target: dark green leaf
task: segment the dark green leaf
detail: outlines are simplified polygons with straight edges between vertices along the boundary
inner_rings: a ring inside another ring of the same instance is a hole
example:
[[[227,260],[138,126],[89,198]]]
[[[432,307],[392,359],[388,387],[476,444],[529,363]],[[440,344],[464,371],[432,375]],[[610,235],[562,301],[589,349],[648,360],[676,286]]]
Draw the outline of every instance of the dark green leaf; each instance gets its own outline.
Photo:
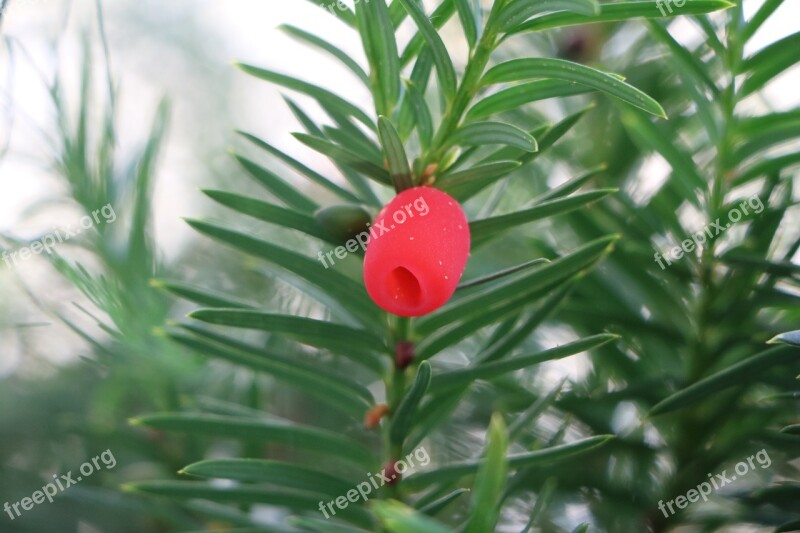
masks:
[[[796,435],[800,436],[800,424],[794,424],[782,428],[780,431],[783,433],[791,435]]]
[[[263,221],[299,231],[322,240],[335,243],[317,223],[313,217],[302,213],[248,197],[228,192],[212,190],[202,190],[206,195],[223,205],[236,211]]]
[[[768,341],[768,344],[783,344],[800,347],[800,330],[795,330],[777,335]]]
[[[539,258],[493,273],[460,283],[457,288],[459,290],[463,290],[499,279],[526,269],[532,266],[551,262],[547,259],[543,258]]]
[[[481,362],[487,362],[502,358],[527,339],[534,330],[550,316],[572,291],[578,281],[583,278],[583,273],[579,272],[546,297],[543,302],[517,325],[514,320],[507,329],[497,328],[487,343],[486,348],[482,350]]]
[[[506,32],[521,24],[531,17],[545,13],[564,11],[580,14],[591,17],[600,14],[600,8],[596,0],[513,0],[503,8],[496,22],[498,28],[502,31]]]
[[[480,164],[492,161],[513,160],[521,162],[524,165],[534,160],[548,148],[552,146],[572,128],[592,106],[590,106],[578,112],[571,114],[551,127],[544,125],[538,127],[530,131],[531,135],[538,139],[537,143],[540,151],[534,153],[526,152],[513,147],[505,147],[498,150],[480,160]]]
[[[538,138],[540,151],[543,151],[552,146],[576,125],[579,120],[589,111],[594,108],[592,104],[582,109],[567,116],[548,129]]]
[[[256,503],[281,506],[301,510],[312,510],[317,509],[319,496],[325,495],[314,493],[303,494],[259,487],[245,486],[224,486],[203,482],[173,481],[153,481],[127,484],[123,486],[123,490],[133,492],[142,492],[181,499],[195,499],[199,498],[219,502],[244,503]]]
[[[392,420],[390,434],[390,441],[396,444],[401,444],[412,427],[415,420],[420,403],[430,384],[431,380],[431,369],[430,365],[427,361],[423,361],[418,368],[415,380],[399,404],[392,416]]]
[[[506,456],[508,445],[508,437],[506,427],[501,415],[496,414],[492,417],[488,433],[488,440],[484,461],[480,466],[474,484],[474,490],[471,501],[471,511],[469,520],[465,529],[465,533],[482,533],[495,530],[500,510],[501,497],[506,481],[506,475],[508,467]]]
[[[402,141],[390,120],[382,116],[378,120],[378,133],[388,165],[392,181],[398,193],[413,186],[410,166],[405,151]]]
[[[764,115],[742,118],[736,121],[734,128],[737,138],[745,140],[756,135],[775,131],[789,134],[797,131],[800,126],[800,110],[795,109],[790,111],[782,112],[774,112]]]
[[[510,124],[486,121],[488,122],[475,122],[466,124],[457,129],[448,140],[448,145],[456,145],[469,146],[498,144],[512,146],[527,152],[534,152],[538,149],[536,141],[530,134],[519,128]]]
[[[422,513],[426,514],[433,517],[462,495],[469,492],[469,490],[464,488],[459,488],[434,501],[430,502],[417,510]]]
[[[374,131],[375,125],[370,117],[362,110],[351,103],[327,90],[314,85],[283,74],[250,65],[239,63],[238,67],[245,72],[255,77],[307,95],[339,111],[346,116],[351,116]]]
[[[712,94],[716,95],[720,92],[708,73],[709,67],[698,58],[688,49],[676,41],[668,31],[658,21],[650,21],[648,26],[655,38],[661,42],[669,49],[670,57],[687,79],[699,84],[703,84]]]
[[[235,300],[226,295],[221,294],[208,291],[204,288],[191,285],[178,281],[155,279],[151,280],[151,287],[164,289],[177,296],[192,302],[210,307],[241,308],[252,308],[252,305]]]
[[[609,251],[618,237],[613,235],[590,242],[568,254],[522,276],[512,276],[509,280],[494,285],[487,289],[451,302],[439,310],[419,320],[415,326],[415,331],[422,336],[429,335],[439,329],[458,320],[463,320],[492,306],[530,294],[560,280],[565,280],[590,266]]]
[[[298,342],[344,355],[374,371],[379,372],[383,369],[382,363],[374,354],[388,351],[382,340],[371,332],[325,321],[288,315],[277,315],[254,310],[232,309],[201,309],[191,313],[189,317],[212,324],[265,331],[286,336]]]
[[[411,81],[406,84],[406,92],[414,122],[419,138],[421,148],[425,150],[429,147],[433,136],[433,120],[429,109],[422,93]]]
[[[445,328],[441,328],[431,335],[420,341],[417,352],[417,359],[427,359],[467,338],[483,328],[518,313],[533,302],[543,297],[557,286],[557,281],[543,287],[537,287],[535,291],[526,290],[523,294],[494,302],[490,305],[481,309],[479,313],[471,313],[462,320]],[[484,290],[488,292],[492,289],[488,287]],[[520,277],[512,275],[509,277]]]
[[[432,51],[440,86],[447,100],[452,100],[456,91],[456,74],[449,53],[446,48],[430,19],[425,14],[420,4],[413,0],[400,0],[408,13],[415,22],[419,30],[425,41]]]
[[[377,206],[382,205],[370,187],[365,178],[348,167],[335,163],[337,167],[345,178],[350,182],[353,187],[362,197],[365,202]],[[312,121],[310,117],[291,100],[284,97],[290,109],[295,116],[303,125],[307,132],[321,138],[325,138],[325,133]],[[333,117],[342,117],[333,112],[330,108],[326,108],[326,113]]]
[[[539,364],[543,362],[560,359],[596,348],[619,338],[619,336],[611,334],[599,334],[534,354],[518,356],[493,362],[478,364],[472,367],[446,372],[437,375],[432,381],[430,388],[431,394],[437,394],[445,390],[460,387],[478,380],[485,380],[492,379],[504,374]]]
[[[800,351],[793,347],[785,346],[780,346],[768,349],[702,379],[671,395],[654,406],[650,411],[649,416],[655,416],[671,412],[710,398],[715,393],[733,386],[752,384],[757,380],[758,375],[775,366],[786,363],[795,362],[800,358]]]
[[[368,533],[364,529],[352,527],[338,522],[334,522],[329,519],[320,519],[305,517],[289,517],[287,522],[295,526],[303,528],[303,531],[311,531],[321,533]]]
[[[376,107],[379,115],[391,116],[397,103],[400,92],[400,67],[397,46],[395,38],[395,27],[385,0],[378,2],[360,2],[356,8],[359,30],[361,34],[365,52],[370,63],[372,91],[376,99]]]
[[[356,153],[347,148],[343,147],[324,139],[309,135],[300,133],[295,133],[292,135],[304,144],[328,157],[332,160],[341,164],[351,167],[384,185],[391,185],[391,180],[389,174],[386,170],[363,158]]]
[[[788,277],[792,275],[800,274],[800,265],[787,261],[772,261],[733,252],[724,254],[719,258],[721,263],[739,267],[748,268],[757,272],[767,274],[778,277]]]
[[[792,532],[800,530],[800,519],[795,520],[788,521],[782,524],[776,528],[774,533],[783,533]]]
[[[317,204],[296,190],[272,172],[249,160],[241,156],[234,154],[235,158],[242,166],[255,180],[283,202],[289,206],[302,211],[312,212],[318,208]]]
[[[446,173],[437,180],[437,186],[458,200],[462,202],[521,166],[519,161],[494,161],[489,163],[476,165],[466,170]]]
[[[743,97],[759,90],[775,77],[783,72],[800,60],[800,56],[797,52],[800,47],[800,32],[797,32],[769,45],[742,63],[742,72],[746,72],[748,76],[742,85],[740,91]]]
[[[551,477],[546,480],[538,494],[528,522],[526,526],[521,533],[528,533],[536,523],[538,518],[546,507],[548,506],[554,495],[557,485],[557,478]]]
[[[264,259],[284,269],[293,275],[308,282],[330,298],[339,308],[345,310],[365,324],[378,325],[382,323],[379,310],[369,298],[362,284],[357,282],[333,269],[323,268],[321,263],[266,241],[236,231],[198,220],[186,221],[196,230],[210,237],[226,243],[244,252]]]
[[[510,60],[495,66],[487,72],[482,81],[484,85],[533,79],[556,79],[580,84],[611,95],[631,105],[654,115],[666,118],[666,114],[660,104],[641,91],[610,74],[576,63],[559,59],[541,58],[527,58]]]
[[[472,237],[472,244],[474,248],[495,237],[501,232],[518,227],[524,224],[544,218],[566,213],[579,209],[617,191],[616,189],[603,189],[578,193],[571,196],[547,201],[525,210],[512,213],[475,221],[470,223],[470,230]]]
[[[374,402],[373,398],[367,389],[357,383],[338,377],[334,381],[329,374],[300,363],[294,358],[286,357],[262,348],[258,348],[215,334],[187,328],[195,333],[195,337],[178,332],[170,332],[169,336],[173,341],[207,356],[219,358],[234,364],[241,365],[273,376],[281,380],[286,384],[296,387],[305,393],[354,417],[362,417]]]
[[[611,435],[598,435],[567,444],[530,452],[519,453],[508,456],[509,469],[514,470],[522,468],[547,464],[593,450],[615,437]],[[481,465],[481,461],[472,460],[443,466],[434,470],[418,473],[405,479],[403,483],[408,489],[420,489],[438,483],[454,482],[466,476],[474,474]]]
[[[426,38],[421,30],[414,35],[404,50],[401,56],[401,65],[408,65],[418,54],[421,58],[423,49],[430,50],[430,47],[426,47]],[[456,11],[454,0],[443,0],[430,16],[430,21],[435,29],[441,28],[452,16]],[[396,0],[401,2],[403,0]]]
[[[433,65],[433,57],[429,47],[425,47],[415,62],[408,85],[412,86],[416,89],[417,97],[422,99],[424,104],[424,99]],[[415,126],[414,105],[408,90],[406,90],[398,115],[398,131],[402,139],[407,139],[410,135]],[[416,128],[420,128],[419,123]]]
[[[178,473],[200,477],[216,479],[225,479],[248,483],[265,483],[291,489],[307,490],[313,492],[317,492],[333,497],[345,494],[354,487],[354,483],[318,470],[278,461],[258,459],[213,459],[198,462],[188,465]]]
[[[499,91],[479,101],[467,112],[466,120],[472,120],[484,118],[496,114],[513,110],[525,104],[550,98],[571,96],[592,92],[591,88],[570,82],[550,79],[543,79],[517,85]]]
[[[358,156],[362,159],[370,162],[378,166],[381,166],[383,159],[381,155],[381,150],[374,144],[366,139],[361,135],[356,133],[357,129],[353,130],[328,126],[322,126],[324,136],[340,146],[346,146],[350,151]]]
[[[383,525],[389,533],[449,533],[451,530],[439,524],[425,515],[420,513],[400,502],[393,500],[375,500],[370,503],[373,512],[379,517]]]
[[[670,4],[661,0],[642,0],[625,2],[600,4],[600,13],[596,15],[585,15],[569,12],[559,12],[541,16],[520,25],[510,30],[512,34],[527,31],[536,31],[567,26],[596,23],[624,21],[637,18],[661,18],[694,15],[708,13],[731,7],[735,5],[725,0],[686,0],[685,4],[679,8],[670,6]]]
[[[664,126],[654,124],[643,114],[627,109],[622,111],[622,121],[634,140],[644,148],[654,150],[664,157],[673,169],[673,181],[680,183],[680,189],[687,199],[699,207],[699,201],[696,189],[703,190],[707,187],[706,181],[700,174],[690,154],[677,142],[673,133]]]
[[[143,416],[131,420],[131,424],[164,430],[204,435],[219,438],[228,438],[280,443],[291,447],[304,449],[349,460],[358,465],[372,467],[374,459],[371,452],[356,441],[333,432],[296,424],[281,420],[266,419],[262,420],[245,418],[213,415],[184,413],[163,413]]]
[[[741,41],[744,42],[748,41],[776,9],[782,4],[783,0],[766,0],[761,5],[758,10],[748,22],[742,30],[740,36]]]
[[[544,411],[553,406],[557,396],[561,391],[566,380],[566,377],[560,384],[551,391],[538,399],[533,405],[524,412],[515,418],[509,427],[509,438],[513,443],[519,437],[526,428],[526,426],[541,415]]]
[[[340,187],[321,174],[315,171],[289,155],[282,152],[270,144],[255,136],[239,130],[237,133],[255,145],[273,155],[315,183],[325,188],[346,201],[351,202],[357,202],[358,198],[350,192]]]
[[[474,13],[470,0],[454,0],[454,1],[465,36],[470,49],[474,49],[478,38],[478,34],[480,27],[477,20],[481,13]]]
[[[278,27],[283,31],[303,42],[307,43],[324,51],[340,61],[369,87],[369,77],[361,66],[351,58],[348,54],[321,38],[292,25],[284,24]]]
[[[567,181],[562,184],[547,191],[534,199],[534,204],[540,204],[547,201],[559,198],[565,197],[574,192],[594,177],[606,170],[607,166],[604,164],[596,167],[588,171],[584,174],[571,180]]]

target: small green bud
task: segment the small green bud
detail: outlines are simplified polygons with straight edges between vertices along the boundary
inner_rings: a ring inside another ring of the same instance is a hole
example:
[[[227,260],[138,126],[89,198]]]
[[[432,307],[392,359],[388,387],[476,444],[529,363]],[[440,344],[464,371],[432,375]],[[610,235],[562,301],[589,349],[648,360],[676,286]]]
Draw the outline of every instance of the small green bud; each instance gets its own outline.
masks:
[[[353,238],[361,232],[368,231],[367,224],[371,222],[373,216],[363,207],[358,205],[348,204],[342,204],[319,209],[314,215],[317,222],[334,240],[343,244],[346,241]]]

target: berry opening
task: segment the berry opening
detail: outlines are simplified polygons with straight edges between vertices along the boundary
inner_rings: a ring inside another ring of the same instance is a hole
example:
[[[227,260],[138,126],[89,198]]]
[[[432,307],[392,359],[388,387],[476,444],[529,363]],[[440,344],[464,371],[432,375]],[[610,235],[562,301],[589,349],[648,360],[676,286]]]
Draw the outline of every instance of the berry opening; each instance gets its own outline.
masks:
[[[387,278],[387,286],[389,290],[398,304],[412,308],[420,306],[422,302],[422,290],[418,280],[411,271],[404,267],[397,267],[390,271]]]

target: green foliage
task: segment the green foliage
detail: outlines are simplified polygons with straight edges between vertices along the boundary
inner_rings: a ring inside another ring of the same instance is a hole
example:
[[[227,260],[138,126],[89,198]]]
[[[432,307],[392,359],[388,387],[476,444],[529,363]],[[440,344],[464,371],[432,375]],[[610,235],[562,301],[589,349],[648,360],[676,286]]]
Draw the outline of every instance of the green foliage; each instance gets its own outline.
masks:
[[[39,141],[47,150],[48,161],[40,162],[63,187],[63,194],[50,196],[33,205],[27,215],[40,214],[58,203],[87,218],[104,207],[113,209],[114,217],[96,218],[94,227],[56,245],[51,252],[40,254],[45,266],[46,289],[24,285],[23,289],[44,316],[54,318],[40,334],[53,342],[47,349],[62,349],[55,321],[87,344],[79,361],[51,373],[52,361],[36,361],[41,356],[30,346],[25,354],[34,369],[38,364],[48,367],[47,376],[2,376],[0,403],[6,407],[0,419],[2,457],[16,457],[18,462],[4,461],[0,468],[2,500],[17,501],[23,487],[42,486],[43,469],[70,472],[89,455],[111,450],[118,464],[147,460],[165,476],[184,460],[154,444],[151,436],[120,428],[120,419],[140,410],[173,410],[180,404],[177,389],[189,390],[199,367],[188,353],[154,331],[167,319],[170,301],[151,284],[154,277],[172,275],[159,258],[153,236],[152,195],[169,116],[167,101],[159,102],[144,140],[124,141],[117,113],[119,98],[108,64],[99,64],[87,39],[83,43],[75,106],[70,95],[69,77],[59,73],[45,86],[52,123],[33,126],[52,135]],[[45,531],[54,527],[74,529],[89,521],[101,528],[115,528],[124,521],[122,532],[154,527],[156,521],[177,529],[195,525],[177,505],[128,498],[116,489],[124,477],[107,471],[83,480],[66,502],[57,501],[26,517],[25,531]],[[26,241],[3,235],[2,242],[24,247],[43,238],[40,234]],[[186,285],[172,284],[171,289],[203,299],[199,292]],[[77,290],[66,293],[63,281]],[[15,301],[14,306],[23,310],[25,302]],[[101,19],[101,44],[106,48]],[[44,290],[59,294],[55,299]]]
[[[374,100],[374,115],[317,85],[255,66],[239,65],[246,73],[315,99],[337,126],[315,123],[295,102],[287,101],[307,132],[294,138],[334,162],[349,185],[344,187],[252,136],[246,138],[307,176],[315,188],[327,189],[356,209],[370,209],[395,191],[422,184],[440,187],[467,205],[476,263],[485,264],[498,243],[511,242],[532,223],[550,220],[554,238],[532,237],[516,263],[471,276],[446,307],[416,320],[390,318],[367,299],[356,267],[325,269],[302,252],[213,223],[189,221],[200,232],[266,262],[277,275],[300,278],[295,286],[313,300],[325,318],[292,316],[254,308],[228,296],[164,281],[173,293],[208,307],[188,316],[210,325],[266,332],[282,346],[312,346],[314,354],[302,363],[187,322],[169,336],[201,352],[275,376],[345,417],[348,435],[334,438],[333,425],[321,419],[319,430],[266,415],[174,413],[145,416],[138,421],[168,431],[294,445],[286,460],[234,457],[187,466],[184,473],[238,481],[228,492],[197,483],[163,482],[132,485],[136,491],[244,504],[259,500],[292,510],[289,523],[312,529],[384,528],[391,531],[440,531],[452,527],[486,532],[509,518],[501,511],[512,499],[529,492],[538,494],[525,530],[551,523],[558,509],[584,486],[594,487],[593,523],[607,530],[661,530],[691,516],[680,514],[669,522],[658,516],[656,502],[699,482],[689,458],[698,449],[712,449],[699,464],[713,472],[743,448],[704,441],[725,427],[723,405],[761,378],[775,387],[774,368],[797,362],[794,346],[748,351],[778,332],[750,337],[712,327],[724,306],[737,301],[753,304],[736,308],[736,320],[754,320],[748,331],[760,332],[757,299],[793,299],[774,283],[796,272],[789,263],[797,241],[779,258],[752,259],[776,247],[771,241],[790,205],[779,173],[797,161],[790,156],[756,158],[792,132],[795,113],[743,119],[736,115],[736,103],[793,64],[780,45],[743,59],[736,32],[753,33],[740,18],[740,6],[729,10],[728,43],[713,39],[725,62],[747,77],[741,88],[721,85],[702,51],[682,47],[658,19],[646,23],[653,37],[643,49],[666,47],[678,80],[698,86],[652,97],[622,76],[582,63],[553,57],[526,57],[502,61],[502,45],[513,35],[584,24],[662,18],[656,2],[496,1],[486,14],[467,1],[443,0],[429,17],[418,1],[360,2],[336,15],[359,33],[367,58],[366,70],[322,38],[290,26],[289,34],[337,59],[369,86]],[[334,474],[327,462],[317,467],[328,482],[313,487],[303,465],[309,452],[323,453],[374,470],[423,444],[432,445],[446,435],[458,407],[466,405],[474,411],[465,426],[488,429],[484,457],[442,461],[375,494],[369,505],[355,504],[323,525],[307,505],[321,489],[357,485],[364,475],[348,468]],[[647,251],[660,236],[689,234],[677,211],[685,200],[713,220],[731,206],[726,179],[759,180],[769,171],[764,197],[784,196],[760,217],[749,216],[746,229],[751,235],[720,255],[710,246],[699,256],[658,274]],[[559,159],[559,142],[592,108],[579,109],[552,124],[527,110],[539,100],[587,95],[610,95],[595,113],[620,126],[642,152],[611,153],[608,165],[592,163],[592,148],[579,150],[571,164],[573,178],[555,187],[517,182],[516,176],[537,175],[533,161]],[[255,161],[237,158],[281,205],[233,193],[207,191],[213,199],[242,214],[313,238],[313,246],[344,244],[324,227],[332,218],[311,215],[318,207],[313,194],[298,190]],[[517,372],[588,351],[599,357],[584,387],[538,395],[519,383]],[[652,470],[656,452],[645,446],[643,429],[619,434],[612,422],[621,399],[649,413],[678,469],[673,476]],[[674,170],[670,178],[645,206],[631,197],[622,180],[648,152],[658,152]],[[437,30],[456,13],[471,52],[460,74]],[[521,351],[535,330],[552,319],[574,332],[560,346]],[[719,149],[717,167],[704,168],[677,132],[706,126],[707,149]],[[722,0],[690,0],[667,16],[694,15],[705,33],[717,30],[704,14],[733,6]],[[632,462],[644,489],[612,477],[600,466],[609,453]],[[388,404],[381,434],[353,428],[381,395]],[[313,368],[331,358],[355,378],[321,386],[326,370]],[[391,356],[398,342],[414,344],[416,356],[410,368],[393,366]],[[402,52],[393,33],[407,15],[418,31]],[[731,428],[716,438],[739,439],[764,435],[762,427],[738,431]],[[558,412],[563,420],[547,437],[540,434],[543,415]],[[676,338],[688,375],[666,361]],[[285,501],[264,487],[280,484],[298,493]],[[461,349],[470,362],[456,365],[445,355]],[[478,405],[488,387],[495,396],[482,410]],[[609,267],[596,269],[621,241]],[[574,469],[575,458],[595,464],[589,469]],[[622,384],[622,393],[608,393],[608,382]],[[518,414],[507,422],[492,410]],[[701,298],[687,289],[693,276]],[[575,531],[587,531],[590,524],[572,524]],[[713,289],[723,284],[738,297]],[[669,292],[656,274],[676,287]],[[596,331],[605,322],[615,333]],[[636,372],[628,352],[641,361]],[[611,511],[625,501],[625,513]],[[661,423],[667,412],[677,420]],[[472,498],[460,497],[472,485]],[[762,11],[751,24],[763,23]],[[297,480],[281,482],[297,471]]]
[[[523,129],[511,123],[485,119],[540,98],[566,96],[597,89],[659,115],[664,113],[654,101],[617,77],[592,68],[557,60],[526,59],[485,70],[504,30],[541,13],[541,7],[524,2],[496,3],[487,18],[466,2],[445,2],[430,19],[416,2],[401,1],[388,6],[382,2],[358,3],[352,21],[359,31],[369,63],[368,80],[374,98],[376,121],[345,99],[321,87],[255,66],[241,65],[244,72],[314,98],[340,127],[336,128],[313,122],[296,104],[289,103],[308,133],[295,133],[297,140],[332,160],[354,188],[345,189],[250,134],[245,137],[345,201],[371,205],[392,184],[397,191],[422,183],[437,184],[464,202],[513,172],[521,172],[574,126],[583,113],[577,113],[552,126],[543,124]],[[339,365],[360,365],[365,385],[383,382],[389,404],[383,439],[385,459],[400,458],[436,427],[426,425],[432,401],[453,408],[477,382],[492,382],[515,371],[590,350],[618,338],[613,335],[597,335],[529,355],[511,355],[527,334],[512,330],[494,346],[490,360],[477,359],[465,369],[448,369],[431,358],[480,332],[488,332],[524,313],[551,292],[569,285],[608,253],[615,237],[602,238],[567,253],[549,253],[553,260],[541,268],[542,258],[529,259],[521,265],[486,274],[464,284],[450,304],[423,319],[393,321],[369,301],[360,281],[266,240],[207,222],[189,221],[198,231],[272,264],[305,281],[297,286],[339,318],[322,320],[264,312],[229,296],[167,280],[158,283],[179,296],[211,307],[193,312],[189,317],[209,324],[267,332],[283,342],[298,343],[320,350],[318,357],[335,357]],[[435,489],[424,498],[418,492],[442,483],[450,484],[478,473],[469,530],[479,531],[494,527],[507,494],[503,468],[527,468],[593,449],[610,438],[588,436],[570,443],[508,456],[503,419],[494,417],[485,463],[476,461],[440,466],[402,481],[390,493],[436,515],[464,491]],[[355,384],[321,384],[325,372],[190,324],[170,332],[171,339],[204,353],[269,374],[314,397],[327,400],[330,408],[357,420],[366,413],[373,396]],[[136,423],[166,430],[293,445],[297,461],[309,449],[344,459],[370,461],[371,453],[355,443],[339,446],[327,432],[263,417],[177,413],[140,417]],[[237,155],[242,166],[286,207],[233,193],[206,191],[212,199],[241,214],[333,244],[330,216],[309,216],[317,203],[256,162]],[[491,209],[470,225],[476,252],[521,225],[579,210],[615,191],[611,189],[579,191],[595,171],[537,198],[532,207],[494,216]],[[273,480],[268,477],[277,463],[231,458],[203,470],[206,476],[280,484],[280,477],[296,466],[282,462]],[[162,482],[132,485],[131,489],[181,497],[200,494],[213,501],[249,502],[256,492],[222,492],[205,485]],[[457,11],[473,53],[460,79],[436,27]],[[395,530],[439,527],[398,503],[369,506],[376,518]],[[475,98],[489,85],[539,78],[542,90],[537,97]],[[285,28],[290,34],[338,59],[360,78],[361,68],[324,40],[296,28]],[[391,36],[403,13],[392,8],[400,4],[420,31],[401,54]],[[415,363],[408,369],[394,367],[388,357],[400,341],[417,345]],[[599,9],[594,2],[568,2],[551,5],[547,11],[567,9],[592,14]],[[430,106],[428,95],[437,94],[445,107]],[[306,500],[300,497],[288,507],[299,511]],[[410,79],[402,79],[403,66],[412,63]],[[429,87],[431,69],[436,69],[437,86]],[[317,488],[294,486],[294,490],[316,492]],[[280,506],[282,502],[265,493],[266,500]],[[575,82],[587,88],[576,92]]]
[[[233,157],[266,197],[211,189],[203,193],[253,228],[245,232],[229,222],[187,221],[192,228],[259,267],[258,274],[286,282],[291,307],[245,288],[237,294],[161,277],[147,235],[147,195],[166,114],[160,110],[133,177],[137,190],[126,258],[135,261],[140,277],[119,278],[202,306],[171,325],[149,347],[179,346],[206,356],[248,382],[248,395],[227,401],[204,398],[145,407],[158,412],[133,418],[135,428],[187,446],[163,461],[194,480],[137,481],[123,486],[130,494],[163,496],[179,502],[192,523],[221,523],[231,531],[304,531],[481,532],[504,528],[586,531],[664,531],[682,526],[706,531],[749,523],[789,531],[798,523],[797,484],[769,484],[770,477],[797,475],[786,461],[797,448],[798,309],[798,267],[792,262],[799,250],[792,176],[800,122],[797,110],[753,114],[744,102],[798,62],[797,33],[747,57],[744,47],[781,1],[767,0],[748,22],[740,6],[721,0],[690,0],[662,15],[657,1],[496,0],[486,12],[471,0],[441,0],[429,16],[422,1],[376,0],[329,11],[362,40],[366,67],[323,38],[289,25],[282,30],[340,63],[371,91],[369,111],[319,85],[257,66],[238,64],[244,73],[315,100],[329,119],[315,122],[294,100],[285,100],[305,131],[292,134],[299,143],[330,160],[343,178],[327,176],[248,132]],[[360,274],[360,254],[325,268],[316,258],[344,243],[393,193],[418,185],[437,186],[462,202],[469,216],[473,253],[465,280],[447,306],[416,320],[388,316],[368,298]],[[657,502],[671,500],[762,448],[773,456],[772,470],[755,473],[733,498],[717,493],[707,510],[662,516]],[[110,146],[98,146],[99,162],[88,164],[84,112],[75,132],[67,131],[61,169],[86,207],[112,186],[101,179],[111,168]],[[652,256],[667,242],[680,242],[700,228],[726,216],[755,192],[764,202],[764,211],[747,213],[727,231],[661,269]],[[593,57],[574,57],[553,47],[569,30],[596,39],[598,48],[634,25],[648,31],[612,62],[625,72],[609,73]],[[395,461],[411,458],[420,446],[431,451],[431,463],[353,502],[347,494]],[[457,16],[469,54],[461,69],[439,31]],[[668,19],[687,15],[706,40],[688,47],[671,35]],[[669,165],[664,183],[645,183],[639,171],[655,157]],[[549,371],[566,361],[582,376],[544,387]],[[275,157],[305,179],[298,185],[259,161]],[[349,504],[324,521],[320,505],[345,497]],[[590,522],[564,521],[567,505],[580,505]],[[116,324],[122,331],[138,318],[127,303]],[[96,296],[82,270],[65,268],[75,282]],[[402,24],[415,29],[404,49],[396,35]],[[412,364],[398,364],[397,351],[411,347]],[[277,508],[267,519],[252,511],[257,504]],[[116,302],[95,298],[99,307],[113,310]]]
[[[476,476],[472,498],[470,519],[465,528],[466,533],[478,533],[494,530],[498,521],[503,490],[505,485],[508,465],[508,460],[506,456],[508,445],[508,438],[505,425],[500,415],[494,415],[490,424],[487,437],[486,457]]]
[[[631,58],[664,56],[642,68],[635,77],[644,87],[651,87],[673,121],[655,121],[639,111],[612,106],[587,130],[587,135],[610,134],[609,145],[620,147],[611,153],[599,147],[585,151],[580,161],[596,161],[601,156],[624,181],[599,176],[607,185],[621,187],[612,202],[600,202],[592,216],[578,211],[567,214],[568,224],[581,239],[619,231],[621,244],[602,269],[593,271],[574,290],[574,300],[556,311],[557,318],[588,334],[599,320],[614,320],[611,330],[630,342],[607,344],[596,353],[598,363],[585,383],[593,398],[565,398],[557,405],[596,431],[608,430],[621,401],[632,402],[642,426],[625,429],[612,453],[628,470],[581,477],[554,470],[562,492],[589,486],[603,495],[591,507],[601,530],[669,530],[681,526],[718,531],[743,523],[773,527],[796,520],[797,506],[781,502],[769,480],[779,476],[796,477],[796,470],[782,461],[796,455],[796,443],[785,429],[796,416],[796,405],[786,401],[797,389],[798,350],[791,340],[798,319],[797,278],[791,263],[800,245],[791,190],[798,130],[782,130],[795,119],[796,111],[754,114],[745,99],[779,70],[784,71],[799,59],[784,60],[773,46],[746,57],[743,47],[780,2],[765,2],[750,21],[744,20],[741,4],[726,11],[724,18],[697,17],[693,19],[707,41],[691,47],[678,43],[662,20],[648,22],[649,36]],[[656,506],[684,494],[713,473],[728,469],[763,447],[773,460],[768,471],[749,473],[725,508],[710,505],[665,516]],[[653,258],[719,220],[723,227],[737,205],[742,218],[693,252],[660,267]],[[667,179],[642,195],[641,162],[656,155],[670,166]],[[765,208],[758,214],[755,200],[743,213],[742,201],[758,197]],[[765,349],[764,343],[774,337],[773,343],[786,345]],[[613,513],[615,505],[626,505],[626,513]],[[602,392],[610,381],[616,384],[614,392]],[[730,72],[742,73],[741,83],[731,78]],[[659,435],[655,444],[647,434]]]

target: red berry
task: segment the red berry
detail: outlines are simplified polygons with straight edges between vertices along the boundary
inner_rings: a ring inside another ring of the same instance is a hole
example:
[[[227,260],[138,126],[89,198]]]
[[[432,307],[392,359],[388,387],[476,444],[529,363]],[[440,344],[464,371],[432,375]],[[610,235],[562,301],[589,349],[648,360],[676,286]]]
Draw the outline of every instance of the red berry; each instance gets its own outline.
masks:
[[[412,363],[415,357],[415,347],[414,343],[407,341],[399,341],[395,347],[395,364],[397,369],[405,369]]]
[[[364,278],[367,291],[377,305],[388,312],[402,316],[419,316],[432,312],[446,303],[453,294],[465,268],[470,250],[470,235],[468,222],[464,213],[457,201],[442,191],[428,187],[415,187],[401,192],[381,210],[371,228],[371,237],[366,251],[364,263]]]
[[[389,480],[388,483],[389,485],[393,485],[397,483],[401,479],[401,475],[397,469],[397,461],[393,459],[384,465],[383,470],[383,475]]]

